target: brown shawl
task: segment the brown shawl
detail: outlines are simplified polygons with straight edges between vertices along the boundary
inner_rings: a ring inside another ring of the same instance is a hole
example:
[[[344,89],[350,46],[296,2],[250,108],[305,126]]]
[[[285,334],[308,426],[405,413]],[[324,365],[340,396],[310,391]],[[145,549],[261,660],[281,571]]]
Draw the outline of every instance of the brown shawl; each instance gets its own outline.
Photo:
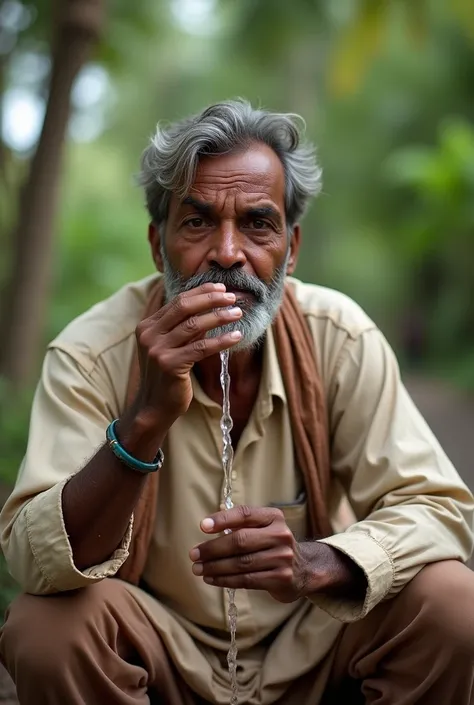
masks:
[[[327,414],[324,392],[315,361],[313,342],[304,317],[291,286],[287,284],[282,305],[273,326],[277,353],[287,397],[294,443],[296,461],[304,477],[308,501],[310,535],[314,538],[328,536],[331,532],[327,507],[330,473]],[[119,578],[137,585],[144,569],[155,521],[159,476],[159,472],[149,475],[134,512],[134,525],[129,557],[119,571]],[[143,318],[149,317],[163,305],[163,286],[160,278],[151,290]],[[134,355],[131,368],[126,402],[131,403],[137,392],[140,374],[138,356]]]

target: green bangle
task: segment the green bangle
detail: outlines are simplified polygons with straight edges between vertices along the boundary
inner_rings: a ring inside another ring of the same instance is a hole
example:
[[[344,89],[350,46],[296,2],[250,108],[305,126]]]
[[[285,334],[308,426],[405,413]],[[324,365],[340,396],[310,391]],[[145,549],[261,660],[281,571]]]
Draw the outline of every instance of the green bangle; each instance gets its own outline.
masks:
[[[115,419],[108,427],[106,431],[106,437],[109,448],[120,461],[135,471],[142,473],[146,473],[155,472],[161,468],[164,460],[163,450],[159,449],[157,455],[152,463],[143,462],[129,454],[120,443],[117,437],[115,429],[118,419]]]

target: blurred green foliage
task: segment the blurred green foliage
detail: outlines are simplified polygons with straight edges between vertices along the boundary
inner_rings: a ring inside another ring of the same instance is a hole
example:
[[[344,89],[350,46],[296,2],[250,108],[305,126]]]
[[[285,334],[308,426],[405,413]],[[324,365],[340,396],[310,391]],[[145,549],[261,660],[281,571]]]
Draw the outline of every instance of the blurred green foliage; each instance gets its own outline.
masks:
[[[429,267],[435,286],[431,286],[428,292],[418,291],[418,302],[426,329],[427,343],[436,353],[435,359],[451,364],[456,371],[456,379],[471,387],[474,383],[473,346],[474,313],[473,309],[474,287],[474,126],[459,118],[450,118],[441,123],[436,143],[431,146],[412,146],[397,150],[387,162],[386,171],[389,182],[405,190],[411,198],[400,220],[397,235],[398,258],[409,264],[413,281]]]
[[[141,194],[132,181],[142,150],[157,121],[175,119],[217,100],[242,95],[271,109],[299,112],[306,118],[309,137],[315,141],[324,170],[324,190],[303,225],[304,245],[297,274],[302,278],[343,290],[363,305],[391,340],[404,363],[447,374],[465,387],[474,389],[474,189],[474,10],[471,0],[402,0],[346,0],[337,4],[328,0],[273,0],[270,9],[267,0],[217,1],[151,0],[131,4],[125,0],[110,4],[107,33],[92,63],[107,70],[108,88],[100,98],[102,128],[91,141],[77,128],[68,145],[61,194],[53,286],[44,344],[72,318],[125,283],[152,272],[146,239],[147,219]],[[0,483],[12,482],[25,447],[31,391],[22,399],[0,398]],[[0,65],[4,95],[27,80],[14,69],[23,54],[48,57],[50,4],[38,1],[27,4],[37,13]],[[22,179],[30,153],[17,153],[6,142],[8,179],[1,180],[0,277],[7,275],[6,229],[15,216],[15,200],[10,196]],[[75,101],[73,120],[93,110]],[[44,96],[45,80],[27,87],[34,95]]]

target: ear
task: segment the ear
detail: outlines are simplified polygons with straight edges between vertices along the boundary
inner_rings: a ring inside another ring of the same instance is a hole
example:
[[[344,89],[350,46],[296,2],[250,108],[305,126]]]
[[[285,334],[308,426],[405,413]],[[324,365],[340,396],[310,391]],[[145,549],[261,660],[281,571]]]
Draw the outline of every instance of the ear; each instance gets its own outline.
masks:
[[[301,230],[299,224],[296,224],[293,228],[290,241],[290,250],[288,262],[287,267],[287,275],[291,275],[294,273],[297,263],[300,246],[301,236]]]
[[[163,273],[163,262],[161,252],[161,233],[158,227],[152,222],[150,222],[148,228],[148,239],[150,246],[153,260],[158,271]]]

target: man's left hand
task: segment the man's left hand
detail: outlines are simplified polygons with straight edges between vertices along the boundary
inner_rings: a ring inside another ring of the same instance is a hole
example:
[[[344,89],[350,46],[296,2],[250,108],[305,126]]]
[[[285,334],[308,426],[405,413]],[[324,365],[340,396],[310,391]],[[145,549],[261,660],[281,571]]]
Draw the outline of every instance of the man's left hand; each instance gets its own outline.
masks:
[[[342,589],[350,598],[361,592],[361,583],[365,584],[362,572],[355,563],[331,546],[318,542],[298,543],[286,523],[283,512],[277,508],[237,506],[232,509],[219,512],[201,521],[201,529],[208,534],[223,534],[226,530],[230,532],[202,543],[190,551],[194,574],[202,577],[206,583],[219,587],[265,590],[278,601],[288,603],[316,592],[332,594]]]

